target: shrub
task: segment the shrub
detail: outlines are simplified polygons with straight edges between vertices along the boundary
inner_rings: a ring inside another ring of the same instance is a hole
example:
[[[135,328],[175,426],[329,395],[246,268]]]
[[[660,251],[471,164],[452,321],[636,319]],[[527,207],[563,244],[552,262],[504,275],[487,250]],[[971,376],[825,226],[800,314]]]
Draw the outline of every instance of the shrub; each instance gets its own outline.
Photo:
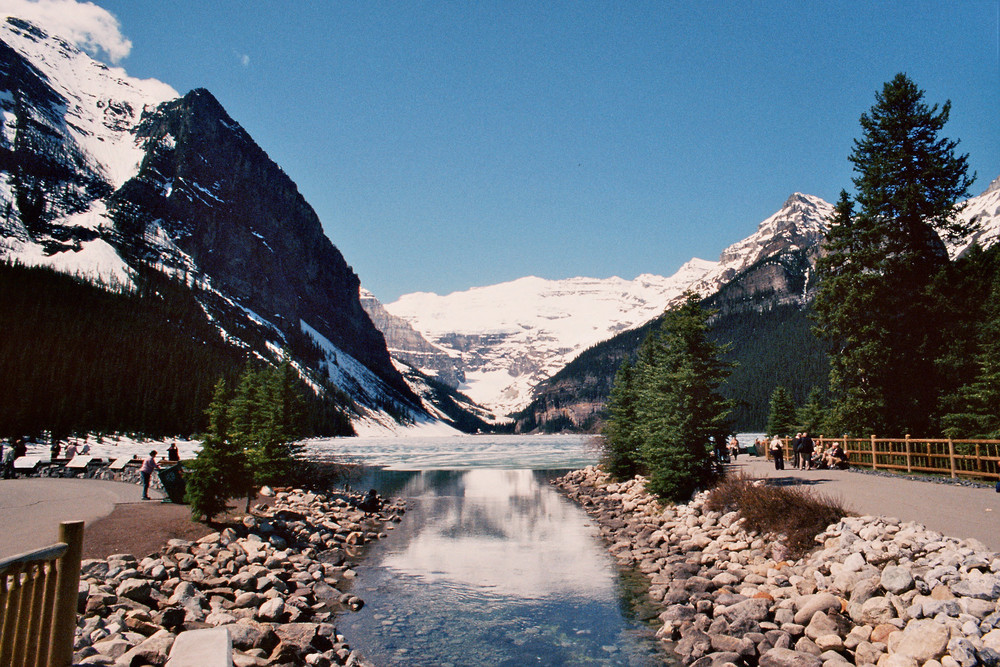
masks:
[[[746,529],[765,533],[782,534],[786,536],[786,545],[792,558],[800,558],[816,546],[814,538],[830,525],[849,515],[848,511],[842,507],[840,500],[823,494],[818,494],[797,486],[776,486],[741,474],[725,476],[710,493],[707,504],[708,509],[722,512],[737,511],[744,520]]]

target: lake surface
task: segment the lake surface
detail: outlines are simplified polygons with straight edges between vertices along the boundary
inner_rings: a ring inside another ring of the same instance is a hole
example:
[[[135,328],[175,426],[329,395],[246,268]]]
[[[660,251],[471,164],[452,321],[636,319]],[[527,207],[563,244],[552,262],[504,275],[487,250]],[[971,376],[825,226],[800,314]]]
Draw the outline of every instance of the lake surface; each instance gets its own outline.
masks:
[[[421,440],[364,438],[310,443],[310,456],[323,448],[350,448],[353,459],[371,466],[354,484],[357,489],[377,488],[383,495],[407,499],[408,513],[387,538],[374,544],[362,564],[353,591],[367,602],[361,611],[337,617],[337,625],[357,648],[376,665],[656,665],[674,661],[653,637],[654,629],[642,619],[652,614],[641,593],[644,582],[634,573],[619,571],[587,514],[555,491],[548,482],[562,471],[596,462],[597,455],[584,437],[486,436]]]

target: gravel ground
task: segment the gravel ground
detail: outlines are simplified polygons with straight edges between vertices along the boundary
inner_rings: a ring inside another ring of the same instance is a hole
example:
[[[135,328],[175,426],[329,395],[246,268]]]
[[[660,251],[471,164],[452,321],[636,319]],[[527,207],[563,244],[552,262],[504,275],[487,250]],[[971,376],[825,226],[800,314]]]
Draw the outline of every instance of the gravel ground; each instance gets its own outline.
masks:
[[[170,539],[177,538],[189,540],[196,540],[214,531],[214,527],[191,521],[189,506],[155,501],[116,505],[111,514],[86,527],[84,537],[83,558],[98,558],[103,559],[112,554],[129,553],[140,559],[157,551]]]

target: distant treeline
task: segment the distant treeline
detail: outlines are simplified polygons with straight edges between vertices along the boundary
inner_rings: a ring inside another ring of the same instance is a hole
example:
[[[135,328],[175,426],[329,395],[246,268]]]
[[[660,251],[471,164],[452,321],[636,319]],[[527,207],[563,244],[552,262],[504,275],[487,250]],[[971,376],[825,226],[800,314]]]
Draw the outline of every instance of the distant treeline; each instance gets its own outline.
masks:
[[[51,431],[56,438],[74,433],[135,433],[155,437],[198,434],[206,428],[205,411],[212,398],[214,385],[221,379],[233,386],[247,366],[248,352],[227,343],[207,317],[192,288],[151,269],[140,271],[134,289],[93,285],[88,281],[45,269],[0,262],[0,426],[0,435],[7,437]],[[309,390],[305,424],[308,434],[325,435],[351,433],[344,409],[350,400],[332,390],[322,399]]]

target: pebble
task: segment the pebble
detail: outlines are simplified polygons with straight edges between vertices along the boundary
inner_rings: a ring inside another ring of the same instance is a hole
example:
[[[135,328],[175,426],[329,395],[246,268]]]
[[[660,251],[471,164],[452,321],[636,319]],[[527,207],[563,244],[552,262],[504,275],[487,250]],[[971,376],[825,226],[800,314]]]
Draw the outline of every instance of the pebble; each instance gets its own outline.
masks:
[[[790,562],[780,536],[745,531],[737,513],[722,514],[705,509],[708,493],[698,493],[689,504],[665,507],[645,491],[643,477],[617,483],[597,467],[589,466],[554,481],[555,486],[589,513],[618,563],[650,578],[650,601],[659,607],[657,636],[671,647],[683,664],[754,666],[856,665],[942,667],[1000,664],[1000,557],[975,540],[962,540],[942,535],[919,524],[881,516],[846,517],[816,536],[817,547],[804,558]]]
[[[74,663],[84,665],[164,664],[175,636],[183,630],[207,627],[226,627],[233,639],[235,665],[366,665],[364,660],[330,622],[335,611],[362,609],[364,600],[336,587],[356,575],[348,559],[360,557],[362,546],[385,535],[382,525],[399,522],[406,510],[402,502],[387,503],[379,512],[364,512],[355,506],[361,498],[343,494],[321,494],[296,490],[270,490],[273,504],[259,505],[236,526],[194,541],[172,539],[157,553],[139,561],[131,554],[116,554],[102,560],[85,560],[81,565],[81,607],[87,611],[78,618]]]

